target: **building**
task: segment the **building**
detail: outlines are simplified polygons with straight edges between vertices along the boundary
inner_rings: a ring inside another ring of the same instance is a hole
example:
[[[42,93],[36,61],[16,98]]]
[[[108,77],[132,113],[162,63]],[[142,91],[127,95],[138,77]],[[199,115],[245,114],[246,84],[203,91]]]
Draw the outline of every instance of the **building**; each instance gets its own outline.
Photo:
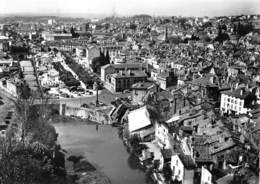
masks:
[[[137,104],[142,105],[144,104],[143,100],[146,95],[150,92],[155,92],[159,91],[157,89],[157,85],[155,83],[149,82],[139,82],[137,83],[136,83],[131,86],[132,92],[132,104]]]
[[[155,125],[155,139],[159,146],[164,149],[168,149],[172,148],[171,140],[173,140],[177,134],[178,129],[176,127],[172,126],[165,122],[157,122]],[[177,121],[179,119],[179,115],[177,118],[177,116],[173,118],[171,122]]]
[[[144,82],[147,80],[147,76],[145,72],[141,71],[133,71],[130,70],[126,71],[119,71],[119,73],[114,73],[110,75],[107,75],[106,80],[105,86],[111,91],[116,92],[120,92],[129,89],[131,89],[131,86],[135,83],[140,82]]]
[[[222,113],[226,113],[231,114],[231,113],[236,114],[247,114],[252,108],[256,100],[255,96],[249,91],[245,90],[244,88],[239,88],[241,89],[231,90],[221,92],[221,98],[220,109]]]
[[[92,64],[92,60],[96,57],[99,57],[100,55],[100,49],[98,47],[94,46],[91,46],[87,48],[86,51],[86,56],[88,61],[90,65]]]
[[[170,87],[176,85],[177,85],[177,78],[174,74],[173,71],[162,71],[164,72],[160,72],[157,77],[157,82],[159,83],[160,87],[160,88],[165,90]]]
[[[0,34],[0,51],[7,51],[9,48],[9,38],[5,36],[1,36]]]
[[[129,133],[131,136],[136,135],[143,139],[148,136],[152,134],[154,134],[154,129],[152,121],[154,121],[150,118],[150,114],[146,106],[140,108],[129,112],[128,117],[128,127]]]
[[[204,184],[212,184],[212,175],[206,168],[202,167],[201,170],[201,182],[199,183]]]
[[[72,38],[72,34],[68,33],[55,33],[43,32],[42,35],[43,39],[47,41],[51,41],[62,40],[70,39]]]
[[[39,78],[40,81],[42,86],[48,86],[46,87],[56,86],[60,84],[62,82],[59,79],[59,72],[54,69],[50,69],[47,73],[45,73],[41,76]]]
[[[184,184],[193,184],[194,182],[194,171],[196,167],[196,165],[194,161],[191,157],[192,156],[181,154],[176,154],[171,156],[171,167],[173,175],[171,179],[176,180],[183,183]]]
[[[5,79],[2,78],[0,81],[0,89],[15,97],[17,97],[18,93],[18,91],[16,85],[13,81]]]
[[[125,71],[129,70],[134,71],[142,71],[142,64],[138,63],[127,63],[125,64],[108,64],[104,66],[101,67],[101,80],[105,82],[106,80],[106,76],[109,74],[118,73],[120,71]]]

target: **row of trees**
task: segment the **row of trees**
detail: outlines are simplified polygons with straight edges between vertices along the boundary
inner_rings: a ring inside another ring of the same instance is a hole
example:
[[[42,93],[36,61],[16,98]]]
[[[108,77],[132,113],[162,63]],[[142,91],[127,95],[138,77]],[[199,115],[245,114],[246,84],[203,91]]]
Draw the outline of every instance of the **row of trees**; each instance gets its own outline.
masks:
[[[79,86],[80,84],[80,82],[74,78],[72,74],[66,70],[64,68],[61,64],[57,62],[58,63],[53,63],[54,69],[58,71],[60,75],[60,80],[64,82],[66,86]]]
[[[73,60],[69,54],[65,54],[65,61],[68,66],[77,74],[79,78],[87,87],[88,88],[92,88],[95,81],[95,79],[91,76],[86,71],[82,66],[74,61]]]

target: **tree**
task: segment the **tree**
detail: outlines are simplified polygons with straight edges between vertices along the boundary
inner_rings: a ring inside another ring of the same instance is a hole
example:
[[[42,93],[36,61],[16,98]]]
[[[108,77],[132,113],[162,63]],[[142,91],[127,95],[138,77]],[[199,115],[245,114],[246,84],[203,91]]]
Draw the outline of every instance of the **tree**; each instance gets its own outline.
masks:
[[[253,31],[253,27],[254,28],[252,23],[250,22],[241,24],[240,21],[239,23],[234,25],[234,30],[235,32],[239,37],[244,36],[249,33]]]
[[[72,26],[70,30],[70,31],[72,35],[73,38],[78,38],[79,36],[79,34],[75,32],[74,28]]]
[[[108,49],[106,52],[105,61],[105,65],[110,63],[110,57]]]
[[[47,99],[42,100],[43,106],[35,106],[33,97],[26,99],[19,98],[15,103],[18,116],[17,123],[20,128],[16,129],[11,128],[7,131],[5,140],[0,138],[0,155],[1,153],[0,162],[0,173],[1,183],[26,184],[60,183],[60,179],[64,183],[68,183],[64,180],[65,174],[64,155],[61,154],[59,147],[56,149],[51,149],[55,144],[57,137],[55,130],[48,122],[50,115],[50,108],[47,107]],[[56,161],[58,157],[59,155],[59,162]]]
[[[135,30],[136,30],[137,26],[136,24],[130,24],[130,29]]]
[[[222,31],[222,29],[219,29],[217,37],[216,36],[215,41],[222,42],[227,41],[225,40],[230,40],[230,38],[228,34]]]

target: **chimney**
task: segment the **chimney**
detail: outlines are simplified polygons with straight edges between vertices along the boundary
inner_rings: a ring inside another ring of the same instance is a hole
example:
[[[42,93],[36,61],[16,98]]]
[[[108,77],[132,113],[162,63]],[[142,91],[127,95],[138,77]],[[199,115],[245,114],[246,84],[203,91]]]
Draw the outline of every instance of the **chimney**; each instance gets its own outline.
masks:
[[[243,89],[240,90],[240,94],[242,97],[243,93]]]

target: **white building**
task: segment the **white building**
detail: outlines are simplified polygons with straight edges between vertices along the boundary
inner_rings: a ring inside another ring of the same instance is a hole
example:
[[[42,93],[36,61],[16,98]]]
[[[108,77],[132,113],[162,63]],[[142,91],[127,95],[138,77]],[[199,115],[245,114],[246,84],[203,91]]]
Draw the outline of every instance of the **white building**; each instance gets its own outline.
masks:
[[[176,154],[171,157],[171,167],[173,175],[172,178],[173,180],[177,180],[182,182],[184,184],[193,184],[194,182],[194,171],[196,167],[196,165],[194,161],[191,157],[191,156],[180,154]]]
[[[168,149],[172,148],[171,142],[170,140],[176,136],[175,132],[174,131],[174,127],[169,126],[168,122],[162,123],[157,122],[155,125],[155,138],[158,144],[161,148]],[[174,122],[178,120],[179,120],[179,116],[175,116],[177,117],[172,117],[170,122]]]
[[[1,79],[0,82],[0,88],[1,88],[0,90],[3,90],[11,95],[15,97],[17,97],[17,88],[14,82],[13,82],[9,80]]]
[[[202,166],[201,171],[201,184],[212,184],[212,175],[207,169]]]
[[[251,109],[251,105],[253,105],[255,103],[251,92],[245,90],[240,88],[240,89],[225,91],[224,90],[221,94],[221,98],[220,111],[223,113],[227,113],[232,114],[230,113],[241,114],[247,114]]]

